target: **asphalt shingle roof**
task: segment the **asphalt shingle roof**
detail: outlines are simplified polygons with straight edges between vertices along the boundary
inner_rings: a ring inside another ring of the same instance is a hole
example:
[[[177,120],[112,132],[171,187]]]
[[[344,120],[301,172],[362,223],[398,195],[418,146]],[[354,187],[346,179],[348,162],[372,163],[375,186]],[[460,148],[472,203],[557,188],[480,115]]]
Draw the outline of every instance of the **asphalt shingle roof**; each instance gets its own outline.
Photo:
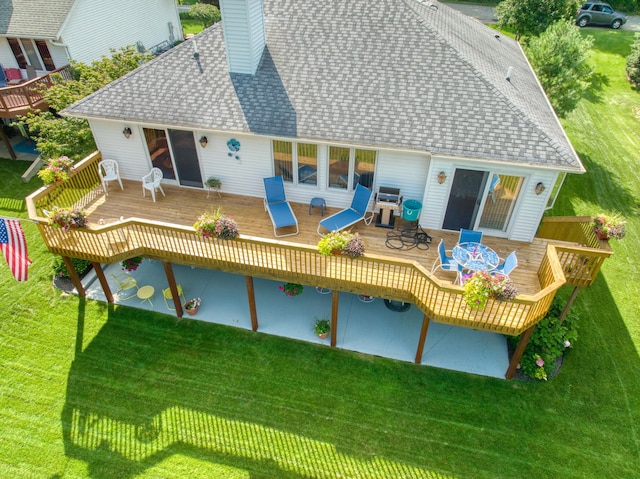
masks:
[[[174,126],[322,140],[377,147],[395,147],[444,154],[548,166],[570,171],[584,171],[518,44],[510,38],[496,36],[496,32],[440,3],[420,0],[338,0],[319,2],[312,0],[264,0],[266,47],[256,75],[228,74],[222,26],[217,24],[196,37],[201,65],[194,60],[192,40],[186,42],[65,110],[67,114],[89,118],[106,118]],[[514,69],[510,81],[505,80],[509,66]]]
[[[75,0],[0,0],[0,34],[7,36],[22,36],[40,38],[56,38]]]

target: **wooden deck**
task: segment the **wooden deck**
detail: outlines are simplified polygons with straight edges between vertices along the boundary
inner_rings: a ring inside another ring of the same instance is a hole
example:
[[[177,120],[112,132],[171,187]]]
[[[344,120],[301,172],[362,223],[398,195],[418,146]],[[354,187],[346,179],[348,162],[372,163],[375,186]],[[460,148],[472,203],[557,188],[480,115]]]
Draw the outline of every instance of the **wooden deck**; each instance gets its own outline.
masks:
[[[271,221],[263,206],[262,198],[242,196],[221,193],[221,198],[213,191],[207,200],[207,191],[164,185],[165,197],[158,193],[155,204],[149,194],[144,199],[140,182],[124,180],[124,191],[115,183],[110,184],[108,196],[102,195],[87,206],[89,227],[98,227],[101,218],[106,225],[121,218],[137,218],[191,227],[201,213],[220,207],[224,213],[233,217],[238,222],[240,234],[261,238],[269,238],[283,242],[315,246],[320,238],[317,232],[318,223],[322,219],[320,208],[314,207],[310,216],[308,204],[290,203],[298,220],[300,233],[294,236],[275,238]],[[360,222],[351,229],[361,235],[365,241],[366,253],[415,261],[430,270],[437,256],[437,247],[440,239],[444,239],[448,249],[456,245],[458,233],[435,230],[426,230],[433,239],[428,250],[417,249],[401,250],[390,248],[385,245],[389,229],[377,227]],[[541,290],[537,272],[550,240],[536,239],[531,243],[517,242],[487,237],[482,241],[493,249],[504,259],[513,249],[517,251],[519,267],[510,275],[521,293],[533,294]],[[412,228],[413,224],[397,217],[394,232],[406,228]],[[438,270],[435,276],[453,281],[455,274]],[[339,209],[326,208],[325,217]]]
[[[308,204],[292,204],[301,229],[298,235],[275,239],[270,218],[263,208],[262,191],[255,197],[212,193],[208,198],[205,190],[163,186],[167,196],[158,195],[155,204],[150,197],[143,198],[140,181],[124,181],[124,191],[112,183],[108,197],[102,190],[97,173],[97,163],[102,156],[96,152],[77,164],[69,179],[61,183],[44,187],[27,197],[28,216],[36,222],[49,249],[67,259],[75,257],[90,260],[99,271],[101,263],[114,263],[140,254],[163,261],[169,270],[172,263],[176,263],[226,271],[251,277],[260,277],[329,288],[336,292],[343,291],[411,302],[425,313],[421,345],[430,320],[459,326],[517,335],[532,327],[546,314],[558,289],[567,282],[579,287],[591,285],[602,263],[612,253],[601,247],[591,229],[589,218],[561,218],[543,224],[540,229],[545,238],[564,238],[571,242],[537,238],[529,244],[487,237],[482,241],[504,258],[512,251],[517,251],[519,266],[511,275],[520,294],[512,301],[490,300],[483,310],[470,310],[464,300],[462,287],[453,284],[455,274],[439,271],[434,275],[430,273],[441,238],[450,249],[457,241],[457,232],[428,231],[433,240],[428,250],[416,248],[406,250],[387,247],[386,240],[390,230],[360,223],[351,228],[361,234],[365,242],[366,254],[362,258],[328,257],[318,254],[316,245],[320,237],[316,232],[321,216],[317,207],[310,216]],[[192,226],[201,213],[219,208],[226,214],[234,217],[239,225],[240,237],[233,241],[206,239],[196,234]],[[66,231],[50,226],[43,212],[55,205],[81,207],[88,211],[88,227]],[[395,231],[413,227],[398,217]],[[325,215],[336,211],[329,208]],[[173,274],[168,272],[168,284]],[[102,277],[103,287],[109,288]]]
[[[50,75],[59,74],[62,79],[67,80],[71,78],[70,67],[67,65],[44,75],[24,82],[17,85],[0,88],[0,118],[14,118],[18,116],[24,115],[31,109],[45,109],[49,107],[42,95],[41,91],[42,87],[49,88],[55,84],[56,80]]]

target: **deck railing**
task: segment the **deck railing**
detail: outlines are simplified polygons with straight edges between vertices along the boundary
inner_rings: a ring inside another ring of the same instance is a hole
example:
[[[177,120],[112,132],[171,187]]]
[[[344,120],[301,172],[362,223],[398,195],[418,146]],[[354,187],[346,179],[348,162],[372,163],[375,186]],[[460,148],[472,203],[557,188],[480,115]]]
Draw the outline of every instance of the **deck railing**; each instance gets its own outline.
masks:
[[[583,246],[577,247],[560,245],[556,245],[559,260],[568,283],[578,287],[588,287],[594,282],[604,261],[613,254],[607,240],[598,240],[593,230],[593,218],[586,216],[579,217],[544,217],[539,229],[537,237],[558,241],[578,243]]]
[[[44,75],[17,85],[0,88],[0,117],[14,117],[25,113],[28,108],[32,108],[36,109],[45,107],[46,103],[42,95],[43,88],[47,89],[54,85],[56,81],[54,74],[59,74],[63,80],[71,80],[71,74],[70,65],[68,65],[50,72]]]
[[[537,272],[541,290],[533,295],[520,295],[512,301],[489,301],[484,310],[476,311],[467,308],[461,287],[435,277],[421,265],[415,262],[371,254],[355,259],[342,256],[327,257],[320,255],[315,247],[242,235],[234,240],[206,239],[196,234],[193,228],[137,218],[130,218],[94,228],[72,229],[67,231],[50,226],[43,212],[54,205],[83,207],[102,195],[97,169],[100,153],[96,152],[78,163],[67,181],[42,187],[27,198],[27,206],[30,218],[36,221],[46,244],[53,253],[103,263],[114,263],[133,256],[140,255],[168,262],[195,266],[276,280],[294,282],[354,293],[370,295],[414,303],[433,321],[514,335],[519,334],[539,321],[547,311],[557,291],[566,282],[555,246],[549,246]]]

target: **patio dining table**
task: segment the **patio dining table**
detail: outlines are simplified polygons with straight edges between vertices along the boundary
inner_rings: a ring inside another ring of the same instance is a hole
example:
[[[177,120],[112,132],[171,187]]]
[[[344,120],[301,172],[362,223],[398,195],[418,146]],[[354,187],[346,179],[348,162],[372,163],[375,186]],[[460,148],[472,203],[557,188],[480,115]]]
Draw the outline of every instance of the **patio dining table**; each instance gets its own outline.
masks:
[[[466,243],[460,243],[453,247],[452,252],[453,259],[465,269],[472,271],[493,271],[498,265],[500,260],[496,252],[488,246],[481,243],[468,242]]]

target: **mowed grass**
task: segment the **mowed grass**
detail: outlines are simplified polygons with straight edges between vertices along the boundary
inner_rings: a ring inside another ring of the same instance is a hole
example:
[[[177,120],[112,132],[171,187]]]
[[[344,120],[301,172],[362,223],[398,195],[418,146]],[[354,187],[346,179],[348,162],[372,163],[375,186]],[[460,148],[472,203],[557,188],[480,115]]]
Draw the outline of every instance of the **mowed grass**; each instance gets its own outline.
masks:
[[[621,210],[630,220],[629,236],[613,245],[616,255],[607,261],[595,286],[580,293],[574,309],[580,314],[580,337],[556,378],[546,383],[505,381],[376,358],[270,336],[89,301],[63,295],[51,286],[49,256],[34,224],[25,224],[33,264],[28,283],[15,283],[5,265],[0,272],[0,478],[341,478],[625,478],[638,477],[640,449],[638,430],[640,410],[639,309],[637,192],[640,188],[637,108],[640,100],[625,82],[622,65],[632,39],[626,32],[597,30],[594,56],[602,80],[591,96],[564,123],[589,172],[569,178],[553,214],[591,214],[602,208]],[[19,179],[27,164],[0,159],[0,214],[25,217],[24,196],[38,187],[38,179],[25,186]]]

